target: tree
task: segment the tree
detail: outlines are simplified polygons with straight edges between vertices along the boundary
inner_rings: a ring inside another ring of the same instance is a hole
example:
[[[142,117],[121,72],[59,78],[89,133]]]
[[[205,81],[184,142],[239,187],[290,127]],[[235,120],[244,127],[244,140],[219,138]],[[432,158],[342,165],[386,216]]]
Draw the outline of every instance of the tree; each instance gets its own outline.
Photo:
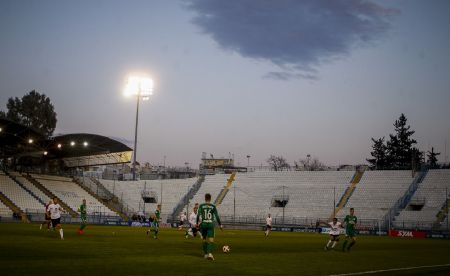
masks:
[[[313,158],[310,164],[310,170],[313,171],[322,171],[324,170],[326,166],[321,162],[320,162],[318,158]]]
[[[281,171],[286,169],[287,171],[290,167],[285,158],[281,156],[277,156],[271,155],[267,160],[267,162],[274,171]]]
[[[1,116],[15,122],[22,124],[35,130],[46,137],[51,136],[56,126],[57,120],[53,105],[50,100],[45,94],[41,94],[33,90],[20,99],[17,97],[8,99],[7,106],[7,112],[1,112],[0,115]]]
[[[427,154],[428,162],[430,166],[433,169],[438,167],[437,161],[438,162],[437,156],[441,154],[440,153],[434,152],[434,147],[432,147],[431,151],[428,151]]]
[[[390,167],[387,149],[387,147],[385,143],[385,138],[383,137],[378,139],[371,138],[373,142],[372,148],[373,150],[371,154],[373,158],[369,159],[365,159],[369,162],[369,167],[372,169],[380,170],[389,168]]]
[[[315,157],[314,157],[311,161],[310,156],[309,154],[308,157],[305,159],[301,159],[297,162],[294,162],[296,167],[298,168],[300,163],[301,166],[303,166],[304,170],[309,171],[321,171],[325,169],[327,167],[323,163],[319,161],[319,159]]]
[[[410,137],[416,132],[410,129],[410,125],[407,125],[407,119],[403,113],[402,113],[398,120],[395,121],[394,126],[395,130],[395,134],[390,134],[390,139],[387,143],[388,163],[392,163],[392,169],[406,169],[411,167],[412,158],[413,150],[413,146],[418,142]]]
[[[411,166],[414,171],[418,171],[423,163],[424,163],[424,157],[423,152],[422,152],[417,148],[413,147],[411,151]]]

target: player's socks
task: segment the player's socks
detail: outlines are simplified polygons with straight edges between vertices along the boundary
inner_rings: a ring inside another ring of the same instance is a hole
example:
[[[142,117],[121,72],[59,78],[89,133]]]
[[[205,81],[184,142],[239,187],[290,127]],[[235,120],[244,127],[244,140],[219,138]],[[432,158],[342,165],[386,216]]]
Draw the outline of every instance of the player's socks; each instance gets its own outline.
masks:
[[[349,251],[351,248],[356,242],[357,241],[352,241],[349,245],[347,249]]]
[[[326,246],[328,249],[332,243],[332,242],[333,241],[329,240]]]
[[[83,231],[86,226],[86,224],[82,224],[80,228],[81,231]]]
[[[346,247],[348,242],[346,239],[343,244],[342,250],[345,251],[346,249]]]
[[[205,253],[205,256],[208,252],[207,248],[208,246],[208,244],[205,240],[202,244],[202,248],[204,253]]]
[[[331,248],[334,248],[336,245],[337,243],[338,242],[334,241]]]
[[[63,229],[61,228],[59,231],[61,239],[64,239]]]
[[[40,224],[40,231],[42,228],[42,224]]]
[[[209,245],[209,251],[207,252],[212,253],[215,249],[216,247],[214,242],[210,242]]]

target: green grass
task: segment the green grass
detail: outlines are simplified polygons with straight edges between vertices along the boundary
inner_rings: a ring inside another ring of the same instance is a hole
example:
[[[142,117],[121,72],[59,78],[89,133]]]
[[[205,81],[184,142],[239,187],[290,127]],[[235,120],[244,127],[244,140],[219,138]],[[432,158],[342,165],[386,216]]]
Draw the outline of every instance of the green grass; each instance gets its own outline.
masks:
[[[217,246],[230,245],[232,251],[227,255],[218,250],[214,253],[216,260],[212,262],[203,259],[200,239],[185,239],[184,232],[171,229],[161,229],[159,241],[146,236],[144,228],[97,226],[87,226],[85,235],[79,237],[76,233],[76,225],[64,225],[65,240],[60,240],[57,232],[40,230],[38,224],[10,224],[2,223],[0,227],[0,275],[48,275],[53,272],[62,275],[160,275],[243,275],[324,275],[406,267],[445,264],[450,263],[450,240],[438,240],[359,236],[358,241],[350,253],[344,253],[338,250],[325,252],[323,248],[327,240],[327,236],[318,234],[272,232],[269,238],[265,238],[262,231],[244,231],[234,230],[216,231]],[[391,274],[414,275],[421,274],[450,275],[450,266],[406,271],[397,271]]]

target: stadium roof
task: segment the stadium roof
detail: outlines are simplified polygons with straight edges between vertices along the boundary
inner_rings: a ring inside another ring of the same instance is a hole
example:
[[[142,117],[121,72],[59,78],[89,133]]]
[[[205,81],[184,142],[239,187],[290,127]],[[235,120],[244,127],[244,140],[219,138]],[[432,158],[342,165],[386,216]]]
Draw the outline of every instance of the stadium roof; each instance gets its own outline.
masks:
[[[104,136],[94,134],[80,133],[68,134],[54,137],[48,145],[47,149],[50,154],[57,157],[64,158],[91,155],[106,154],[116,152],[132,151],[131,148],[120,142]]]
[[[62,159],[67,167],[74,167],[113,164],[122,163],[128,163],[131,159],[132,149],[119,141],[100,135],[83,133],[77,133],[75,134],[68,134],[54,137],[47,146],[48,158],[53,158]]]
[[[0,119],[0,158],[16,157],[17,158],[26,156],[42,158],[43,161],[59,159],[64,161],[65,166],[70,167],[86,166],[110,164],[127,163],[131,161],[132,149],[126,145],[113,139],[100,135],[84,133],[79,133],[62,135],[47,139],[42,135],[28,127],[5,119]]]

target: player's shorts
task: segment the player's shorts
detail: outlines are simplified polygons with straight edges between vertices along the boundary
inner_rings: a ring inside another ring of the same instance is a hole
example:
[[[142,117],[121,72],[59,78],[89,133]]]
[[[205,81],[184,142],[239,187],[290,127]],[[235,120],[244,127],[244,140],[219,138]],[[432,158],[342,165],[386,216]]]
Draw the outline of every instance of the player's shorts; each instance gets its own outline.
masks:
[[[340,234],[339,236],[339,234],[335,235],[334,234],[330,234],[331,239],[334,241],[339,241]]]
[[[270,225],[266,225],[266,229],[272,229],[272,226]]]
[[[85,223],[87,220],[87,216],[85,215],[81,215],[80,218],[83,223]]]
[[[51,219],[52,225],[54,227],[55,227],[60,224],[62,224],[60,222],[60,218],[56,218],[58,219]]]
[[[351,237],[351,238],[356,236],[356,231],[354,230],[346,230],[346,235],[347,237]]]
[[[191,227],[191,230],[193,234],[193,236],[196,236],[198,231],[199,230],[195,227]]]
[[[46,221],[51,220],[51,217],[47,215],[45,215],[45,219]]]
[[[209,238],[213,238],[215,237],[215,233],[214,226],[208,225],[202,225],[201,223],[200,228],[200,232],[203,238],[204,239]]]
[[[154,220],[151,224],[152,227],[157,228],[159,227],[159,222],[155,221]]]

